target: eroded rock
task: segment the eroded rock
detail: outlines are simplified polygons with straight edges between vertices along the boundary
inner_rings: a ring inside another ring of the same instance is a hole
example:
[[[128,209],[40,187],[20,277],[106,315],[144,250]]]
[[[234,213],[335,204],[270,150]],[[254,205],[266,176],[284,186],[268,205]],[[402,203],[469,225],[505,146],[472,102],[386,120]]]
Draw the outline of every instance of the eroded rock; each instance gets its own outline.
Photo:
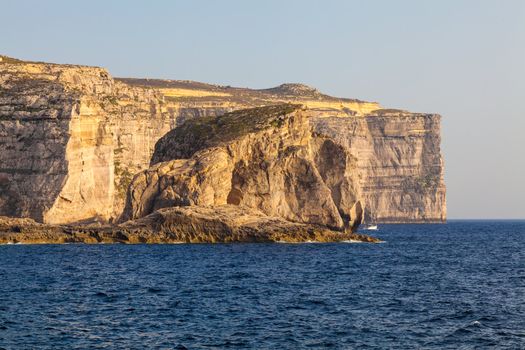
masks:
[[[270,217],[258,211],[249,208],[231,205],[213,207],[201,207],[191,206],[160,209],[145,217],[116,226],[96,226],[54,225],[37,223],[30,219],[23,219],[0,217],[0,244],[43,244],[66,243],[120,243],[131,244],[154,243],[181,243],[282,242],[298,243],[303,242],[331,242],[352,241],[376,243],[378,239],[365,235],[348,232],[344,233],[333,231],[321,226],[295,223],[276,217]]]
[[[160,139],[156,147],[152,163],[159,162],[136,176],[130,185],[126,207],[121,221],[143,217],[160,208],[186,205],[207,206],[237,205],[259,210],[269,216],[279,217],[289,221],[319,225],[338,230],[348,229],[360,221],[362,212],[351,209],[359,202],[359,190],[355,185],[355,159],[343,148],[333,143],[330,139],[313,137],[309,121],[309,112],[298,105],[286,104],[232,112],[219,117],[189,121]],[[186,158],[168,160],[174,157]]]

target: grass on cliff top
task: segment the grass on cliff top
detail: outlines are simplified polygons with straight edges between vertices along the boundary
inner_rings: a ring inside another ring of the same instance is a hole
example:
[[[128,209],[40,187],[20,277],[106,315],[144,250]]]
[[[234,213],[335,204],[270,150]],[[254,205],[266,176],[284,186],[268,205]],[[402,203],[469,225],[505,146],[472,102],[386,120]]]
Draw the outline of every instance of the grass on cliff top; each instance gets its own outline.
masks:
[[[23,61],[13,58],[1,55],[0,56],[0,64],[3,63],[13,64],[17,64],[24,63]]]
[[[215,142],[229,141],[244,135],[273,127],[280,127],[284,120],[277,118],[293,112],[301,108],[301,105],[293,104],[284,104],[246,109],[231,112],[217,117],[202,117],[189,120],[179,127],[174,130],[176,138],[179,135],[189,135],[196,140],[200,140],[217,141]]]
[[[317,89],[302,84],[288,83],[266,89],[252,89],[248,88],[216,85],[186,80],[172,80],[150,79],[128,78],[114,78],[129,85],[155,88],[163,90],[176,89],[224,94],[227,96],[222,96],[221,100],[231,101],[240,103],[248,101],[252,106],[258,106],[282,103],[278,101],[296,101],[307,100],[324,101],[328,103],[353,102],[365,102],[357,99],[333,97],[319,92]],[[169,100],[178,101],[199,101],[203,97],[199,97],[198,93],[175,97],[167,95],[164,96]],[[208,95],[205,99],[212,97]],[[218,98],[215,94],[214,98]]]
[[[281,104],[276,105],[240,110],[224,114],[220,116],[200,117],[188,120],[183,124],[169,132],[157,142],[152,160],[152,164],[172,159],[189,158],[196,152],[202,149],[233,141],[235,139],[245,135],[274,127],[278,128],[283,126],[285,122],[284,116],[297,110],[302,108],[302,105],[296,104]]]
[[[36,61],[22,60],[2,55],[0,55],[0,64],[5,64],[22,65],[26,64],[43,65],[53,66],[70,67],[83,67],[94,68],[98,68],[100,67],[72,64],[68,64],[56,63],[48,62]]]
[[[4,63],[9,64],[55,64],[53,63],[49,63],[38,61],[27,61],[14,58],[2,55],[0,55],[0,64]]]

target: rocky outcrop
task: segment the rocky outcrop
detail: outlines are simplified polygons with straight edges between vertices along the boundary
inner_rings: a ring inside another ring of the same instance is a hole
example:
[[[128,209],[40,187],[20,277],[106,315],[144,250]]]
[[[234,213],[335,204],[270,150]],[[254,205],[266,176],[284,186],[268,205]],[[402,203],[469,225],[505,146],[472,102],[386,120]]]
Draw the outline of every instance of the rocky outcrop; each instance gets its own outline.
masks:
[[[354,209],[361,206],[354,176],[356,161],[344,148],[336,145],[329,139],[312,136],[309,120],[309,112],[298,105],[287,104],[231,112],[218,117],[203,118],[188,121],[182,126],[171,131],[158,142],[153,156],[152,167],[136,176],[129,187],[127,203],[122,220],[136,219],[147,215],[160,208],[178,206],[219,206],[230,204],[259,210],[268,216],[279,217],[289,221],[325,226],[337,230],[350,229],[361,222],[361,211]]]
[[[133,232],[169,232],[173,240],[190,243],[245,242],[328,242],[355,241],[375,243],[380,241],[370,236],[349,232],[343,233],[330,230],[322,226],[290,222],[281,218],[268,216],[259,211],[242,206],[230,205],[208,207],[189,206],[160,209],[143,218],[125,223],[121,227],[125,230]]]
[[[180,243],[281,242],[297,243],[302,242],[359,242],[378,243],[378,239],[365,235],[348,232],[344,233],[332,231],[324,227],[290,222],[277,217],[270,217],[252,209],[231,205],[215,207],[195,207],[191,206],[161,209],[141,219],[130,221],[118,226],[103,226],[87,225],[79,226],[42,224],[30,219],[0,217],[0,244],[44,244],[67,243],[121,243],[132,244],[155,243]]]

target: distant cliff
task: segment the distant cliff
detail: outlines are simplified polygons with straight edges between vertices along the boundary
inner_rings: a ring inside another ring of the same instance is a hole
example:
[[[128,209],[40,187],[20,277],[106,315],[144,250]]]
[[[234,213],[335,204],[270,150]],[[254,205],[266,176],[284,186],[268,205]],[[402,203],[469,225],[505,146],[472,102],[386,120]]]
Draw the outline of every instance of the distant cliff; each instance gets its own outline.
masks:
[[[238,109],[289,102],[303,105],[309,109],[310,123],[319,136],[328,137],[356,159],[356,191],[363,200],[366,220],[377,222],[438,222],[446,219],[445,192],[440,145],[439,115],[416,114],[403,111],[383,110],[377,103],[331,97],[302,84],[284,84],[276,88],[259,90],[218,86],[195,82],[139,79],[114,79],[102,68],[21,61],[3,57],[0,63],[0,157],[0,215],[26,217],[49,223],[66,223],[97,220],[105,222],[115,220],[123,211],[127,189],[135,175],[149,167],[157,140],[188,119],[217,116]]]

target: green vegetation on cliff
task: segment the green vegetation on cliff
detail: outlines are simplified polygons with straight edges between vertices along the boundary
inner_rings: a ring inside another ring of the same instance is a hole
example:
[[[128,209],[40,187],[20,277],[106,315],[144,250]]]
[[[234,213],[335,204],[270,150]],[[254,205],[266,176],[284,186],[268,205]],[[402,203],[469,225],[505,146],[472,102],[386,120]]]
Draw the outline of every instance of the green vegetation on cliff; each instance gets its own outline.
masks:
[[[163,160],[163,150],[169,150],[171,156],[170,159],[187,158],[191,157],[193,153],[201,149],[229,142],[244,135],[257,132],[262,130],[281,127],[284,122],[285,116],[303,107],[298,104],[281,104],[276,105],[240,110],[228,113],[215,117],[202,117],[189,120],[180,126],[172,130],[159,140],[155,148],[155,153],[152,160],[152,165]]]

